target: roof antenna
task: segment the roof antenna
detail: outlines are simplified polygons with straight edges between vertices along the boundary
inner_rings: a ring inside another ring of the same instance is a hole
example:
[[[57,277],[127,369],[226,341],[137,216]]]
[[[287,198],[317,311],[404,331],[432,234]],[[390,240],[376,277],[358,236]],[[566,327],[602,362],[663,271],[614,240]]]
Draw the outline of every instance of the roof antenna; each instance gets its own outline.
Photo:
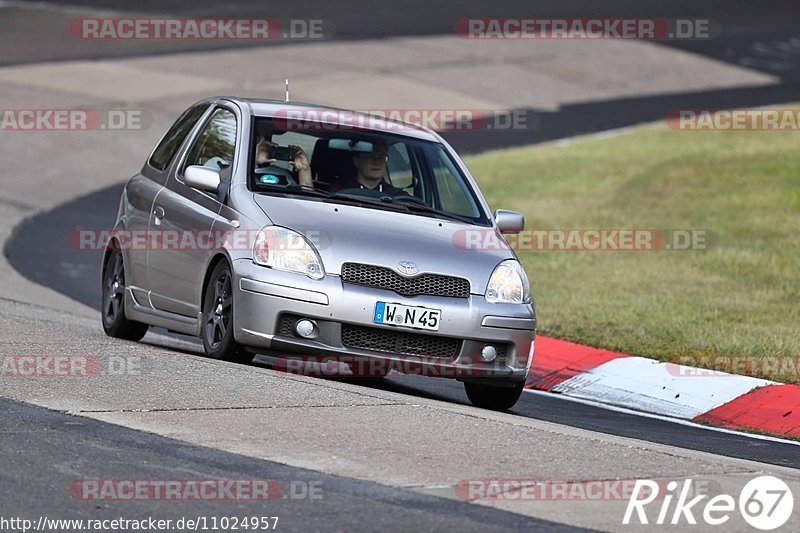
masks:
[[[285,102],[288,103],[289,101],[289,79],[287,78],[285,78]]]

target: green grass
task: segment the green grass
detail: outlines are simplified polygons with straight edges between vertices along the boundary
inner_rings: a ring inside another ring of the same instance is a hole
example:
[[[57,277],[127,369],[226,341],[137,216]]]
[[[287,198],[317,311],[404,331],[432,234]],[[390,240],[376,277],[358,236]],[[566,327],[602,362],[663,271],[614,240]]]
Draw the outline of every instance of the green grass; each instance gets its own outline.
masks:
[[[800,132],[764,131],[701,132],[672,130],[663,125],[648,125],[612,138],[581,140],[569,145],[554,144],[492,152],[466,159],[468,165],[492,207],[517,210],[525,213],[527,229],[592,229],[605,228],[705,229],[713,236],[706,251],[528,251],[519,253],[531,280],[542,334],[623,352],[674,361],[687,356],[800,357]],[[783,381],[800,382],[798,371],[762,370],[756,364],[748,373]]]

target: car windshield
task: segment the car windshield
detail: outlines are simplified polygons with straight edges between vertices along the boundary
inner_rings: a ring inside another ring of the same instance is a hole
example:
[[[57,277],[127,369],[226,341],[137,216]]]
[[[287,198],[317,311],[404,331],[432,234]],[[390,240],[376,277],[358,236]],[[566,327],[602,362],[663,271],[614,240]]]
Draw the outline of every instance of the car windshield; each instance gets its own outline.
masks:
[[[303,128],[290,128],[282,121],[265,118],[255,118],[251,148],[250,188],[257,193],[277,193],[294,194],[305,198],[329,201],[358,202],[365,206],[399,211],[422,216],[437,216],[477,224],[488,224],[474,191],[456,163],[441,144],[381,132],[351,129],[332,129],[331,124],[303,124]]]

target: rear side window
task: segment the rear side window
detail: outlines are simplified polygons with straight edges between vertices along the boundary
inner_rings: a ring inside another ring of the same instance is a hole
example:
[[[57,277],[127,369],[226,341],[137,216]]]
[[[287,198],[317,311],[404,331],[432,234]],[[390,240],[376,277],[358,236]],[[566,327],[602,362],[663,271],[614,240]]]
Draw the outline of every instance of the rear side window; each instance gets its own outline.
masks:
[[[196,123],[201,117],[208,107],[206,103],[191,108],[183,113],[173,125],[160,143],[154,151],[149,161],[151,166],[161,171],[165,170],[172,160],[183,141]]]

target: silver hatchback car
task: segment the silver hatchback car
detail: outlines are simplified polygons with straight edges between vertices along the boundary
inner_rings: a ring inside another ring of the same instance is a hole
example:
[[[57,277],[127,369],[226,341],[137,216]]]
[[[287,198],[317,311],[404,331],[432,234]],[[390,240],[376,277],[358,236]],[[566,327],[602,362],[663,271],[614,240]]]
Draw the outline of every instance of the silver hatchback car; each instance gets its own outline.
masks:
[[[536,318],[527,276],[501,233],[521,232],[525,221],[521,214],[510,211],[491,212],[464,163],[439,135],[428,129],[351,111],[275,101],[219,97],[197,103],[182,114],[154,150],[141,171],[127,182],[102,264],[103,326],[109,336],[139,341],[151,325],[201,338],[208,357],[247,362],[257,353],[275,356],[294,372],[333,359],[356,375],[384,376],[392,370],[461,380],[473,405],[506,410],[517,402],[532,363]]]

